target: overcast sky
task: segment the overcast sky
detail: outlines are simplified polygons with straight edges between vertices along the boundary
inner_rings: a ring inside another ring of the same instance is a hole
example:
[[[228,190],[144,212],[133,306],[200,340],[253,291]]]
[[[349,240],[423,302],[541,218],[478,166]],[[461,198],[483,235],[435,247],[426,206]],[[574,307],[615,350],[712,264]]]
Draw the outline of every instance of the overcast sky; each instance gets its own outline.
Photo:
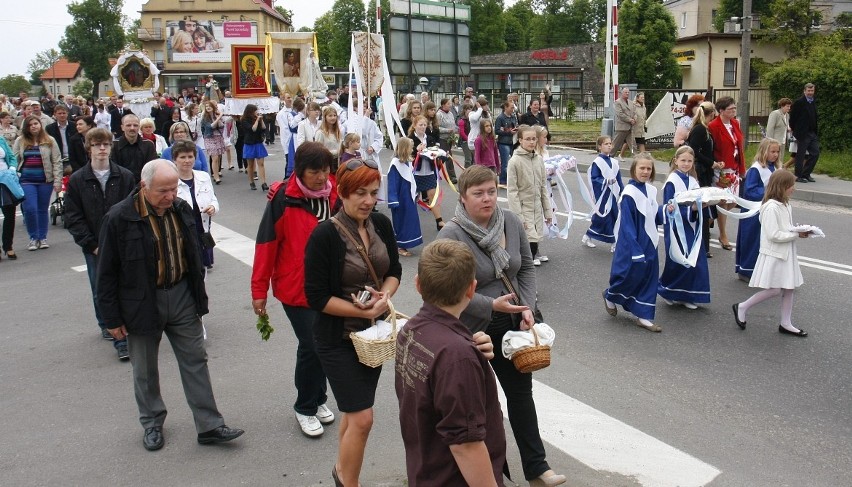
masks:
[[[33,0],[31,8],[11,8],[8,4],[14,0],[4,0],[3,14],[0,18],[0,44],[3,48],[0,58],[0,78],[12,74],[19,74],[29,78],[26,72],[28,63],[35,57],[36,53],[52,48],[58,49],[58,43],[63,36],[66,27],[71,21],[71,17],[67,12],[68,0]],[[294,28],[313,25],[315,19],[330,9],[335,0],[276,0],[276,4],[294,11]],[[148,0],[124,0],[123,14],[132,19],[139,18],[142,6]]]

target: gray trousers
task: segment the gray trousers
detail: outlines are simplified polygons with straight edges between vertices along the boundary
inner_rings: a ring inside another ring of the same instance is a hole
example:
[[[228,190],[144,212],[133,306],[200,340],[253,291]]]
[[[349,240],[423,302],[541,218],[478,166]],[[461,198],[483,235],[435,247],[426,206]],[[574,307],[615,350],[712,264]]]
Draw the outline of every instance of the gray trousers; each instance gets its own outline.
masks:
[[[629,129],[625,131],[615,131],[614,135],[612,152],[611,152],[610,156],[617,156],[621,150],[624,143],[628,143],[628,147],[633,148],[635,145],[635,141],[632,134],[632,129]]]
[[[165,333],[173,349],[179,369],[185,395],[194,417],[197,433],[203,433],[225,424],[217,408],[213,394],[207,363],[207,355],[204,346],[201,320],[197,315],[194,301],[186,279],[170,290],[157,290],[158,314],[166,320]],[[163,425],[167,412],[160,390],[158,363],[159,344],[163,335],[151,336],[128,334],[128,344],[134,380],[135,396],[143,429]]]

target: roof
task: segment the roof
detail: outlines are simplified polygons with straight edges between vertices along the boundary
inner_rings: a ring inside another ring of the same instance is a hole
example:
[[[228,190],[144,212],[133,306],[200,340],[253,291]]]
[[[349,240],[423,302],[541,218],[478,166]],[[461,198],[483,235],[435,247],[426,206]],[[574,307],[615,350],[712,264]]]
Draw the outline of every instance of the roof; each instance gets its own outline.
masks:
[[[271,5],[271,0],[267,4],[267,0],[251,0],[256,4],[260,6],[263,11],[288,25],[291,25],[291,20],[284,17],[275,9]]]
[[[80,74],[81,68],[80,64],[68,61],[67,59],[63,57],[58,60],[53,66],[46,69],[40,77],[41,80],[64,79],[74,79]]]

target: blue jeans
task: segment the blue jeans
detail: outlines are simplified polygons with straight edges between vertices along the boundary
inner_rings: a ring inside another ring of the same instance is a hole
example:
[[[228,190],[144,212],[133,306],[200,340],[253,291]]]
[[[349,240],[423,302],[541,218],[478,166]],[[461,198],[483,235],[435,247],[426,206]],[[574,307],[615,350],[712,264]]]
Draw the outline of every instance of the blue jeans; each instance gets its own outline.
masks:
[[[93,305],[97,322],[101,330],[105,329],[106,327],[101,317],[97,301],[97,276],[98,256],[85,252],[83,253],[87,268],[87,272],[92,293]],[[117,348],[121,345],[126,343],[126,339],[122,340],[117,340],[113,342],[114,347]]]
[[[498,149],[501,161],[501,167],[499,179],[500,184],[506,184],[507,180],[507,172],[508,162],[511,156],[512,145],[504,144],[498,144]]]
[[[327,380],[314,344],[313,327],[317,312],[309,308],[290,306],[285,304],[283,307],[298,340],[297,353],[294,380],[297,391],[297,398],[293,409],[298,413],[303,415],[312,416],[316,414],[318,406],[325,404],[327,400]]]
[[[53,184],[49,183],[23,183],[22,185],[25,195],[25,199],[22,203],[22,210],[30,239],[37,240],[45,240],[47,236],[49,216],[49,208],[51,196],[53,189]]]

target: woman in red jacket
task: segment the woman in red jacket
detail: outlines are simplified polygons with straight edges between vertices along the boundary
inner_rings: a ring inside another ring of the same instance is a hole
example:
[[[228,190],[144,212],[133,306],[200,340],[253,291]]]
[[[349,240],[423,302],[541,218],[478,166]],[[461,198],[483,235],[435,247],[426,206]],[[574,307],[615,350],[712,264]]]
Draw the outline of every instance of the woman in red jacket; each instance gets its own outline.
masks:
[[[724,162],[724,167],[719,175],[717,186],[724,187],[734,186],[734,192],[740,178],[744,177],[745,169],[744,137],[737,119],[736,103],[732,97],[722,97],[716,101],[715,105],[718,116],[708,124],[708,130],[713,140],[715,160]],[[718,217],[719,241],[723,249],[732,250],[726,231],[726,216],[719,212]],[[725,209],[731,209],[735,204],[722,204]]]
[[[336,186],[329,173],[334,157],[321,143],[305,142],[298,147],[295,157],[294,175],[284,182],[273,184],[268,202],[258,230],[251,282],[252,303],[255,314],[266,315],[267,294],[271,281],[273,296],[282,302],[286,314],[291,323],[298,341],[295,375],[297,398],[294,406],[295,416],[304,434],[311,437],[322,435],[324,430],[322,425],[334,422],[334,415],[327,406],[327,381],[314,346],[313,325],[317,312],[309,308],[304,290],[304,262],[305,250],[309,237],[316,226],[330,217],[337,198]]]

